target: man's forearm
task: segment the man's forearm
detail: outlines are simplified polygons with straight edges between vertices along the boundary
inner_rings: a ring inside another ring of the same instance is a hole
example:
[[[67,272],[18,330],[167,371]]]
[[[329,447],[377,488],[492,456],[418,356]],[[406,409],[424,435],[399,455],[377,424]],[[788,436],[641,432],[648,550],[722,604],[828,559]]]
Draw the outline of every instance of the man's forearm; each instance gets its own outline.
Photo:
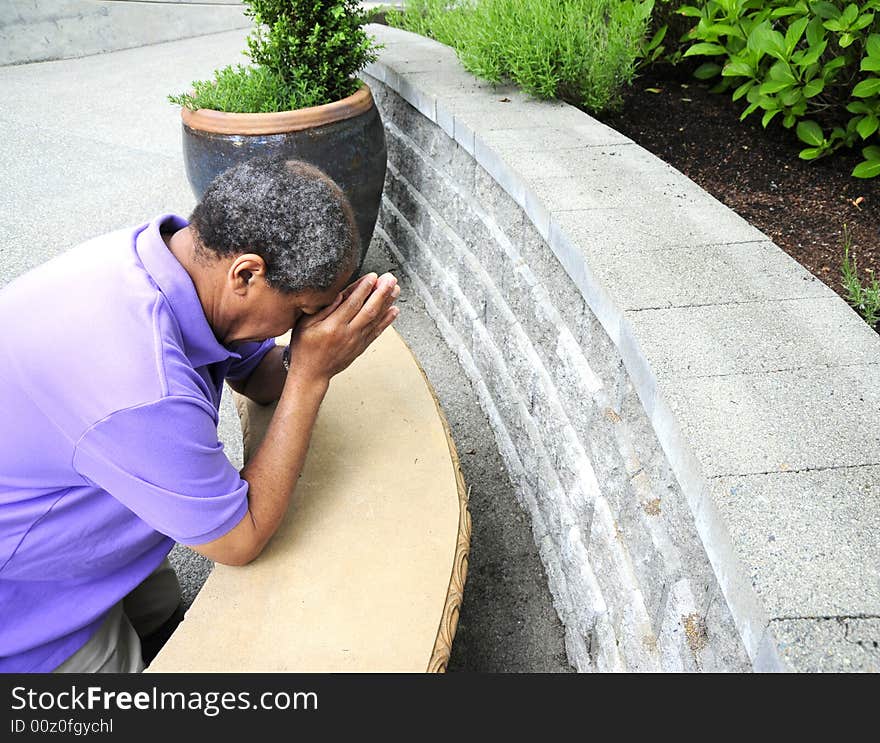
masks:
[[[193,547],[194,550],[214,561],[232,565],[245,565],[257,556],[281,523],[305,461],[318,411],[329,386],[329,378],[309,376],[296,369],[288,375],[281,395],[262,442],[240,473],[241,478],[248,483],[248,510],[239,523],[223,536],[211,542]]]
[[[287,378],[277,406],[263,440],[255,453],[241,472],[241,476],[249,485],[249,512],[258,536],[259,552],[278,527],[286,511],[292,493],[303,468],[318,411],[329,386],[329,380],[309,378],[294,371]]]

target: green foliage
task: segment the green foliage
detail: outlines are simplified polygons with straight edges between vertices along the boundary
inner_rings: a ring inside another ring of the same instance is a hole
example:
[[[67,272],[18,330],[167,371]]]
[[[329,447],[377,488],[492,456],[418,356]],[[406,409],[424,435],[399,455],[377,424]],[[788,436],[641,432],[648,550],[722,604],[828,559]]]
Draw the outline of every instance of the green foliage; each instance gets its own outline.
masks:
[[[213,80],[193,81],[193,92],[168,97],[170,102],[195,110],[202,108],[228,112],[278,112],[327,103],[323,96],[295,83],[291,86],[273,72],[263,67],[230,66],[215,71]]]
[[[510,79],[535,97],[562,99],[596,112],[619,106],[622,86],[631,80],[649,23],[654,0],[409,0],[405,12],[389,13],[386,17],[388,23],[435,39],[454,48],[463,66],[478,77],[494,82]]]
[[[249,57],[255,66],[229,66],[217,71],[213,80],[193,82],[193,92],[168,97],[170,101],[193,109],[208,108],[228,112],[256,113],[275,112],[325,104],[355,93],[359,84],[355,76],[368,62],[375,60],[378,47],[362,27],[365,20],[358,0],[244,0],[246,14],[254,19],[254,27],[247,40]]]
[[[680,7],[685,4],[688,0],[655,0],[648,33],[643,37],[640,48],[637,69],[640,70],[658,62],[665,62],[675,65],[680,61],[684,50],[681,40],[690,27],[686,18],[677,12]]]
[[[841,267],[843,283],[847,293],[848,302],[871,327],[876,327],[880,317],[880,283],[871,270],[871,285],[863,287],[858,275],[855,256],[850,260],[849,252],[852,246],[847,228],[844,225],[844,260]]]
[[[663,43],[669,29],[668,25],[664,24],[659,27],[651,34],[646,36],[641,39],[637,65],[637,68],[640,69],[654,63],[663,58],[666,51],[666,47]]]
[[[799,153],[807,161],[830,154],[840,148],[866,144],[862,151],[865,160],[854,169],[853,175],[865,179],[880,174],[880,149],[866,140],[877,140],[880,116],[880,0],[845,1],[783,0],[708,0],[697,5],[681,6],[679,14],[698,21],[686,36],[690,44],[684,55],[710,58],[694,72],[701,79],[721,78],[714,91],[733,90],[733,100],[745,99],[747,104],[741,119],[761,110],[764,128],[778,116],[784,128],[795,128],[798,138],[809,146]]]

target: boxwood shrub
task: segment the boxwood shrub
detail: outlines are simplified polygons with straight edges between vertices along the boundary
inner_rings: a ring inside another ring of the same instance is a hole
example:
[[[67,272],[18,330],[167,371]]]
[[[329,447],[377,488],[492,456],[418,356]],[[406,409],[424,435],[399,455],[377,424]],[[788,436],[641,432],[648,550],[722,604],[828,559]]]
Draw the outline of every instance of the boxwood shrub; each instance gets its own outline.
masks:
[[[333,102],[354,93],[359,85],[356,75],[367,63],[376,59],[378,46],[363,28],[365,17],[358,0],[244,0],[245,14],[253,18],[254,26],[247,40],[249,56],[254,65],[230,65],[215,72],[214,79],[192,82],[193,92],[168,97],[171,102],[193,109],[206,108],[227,112],[264,113],[291,110]]]

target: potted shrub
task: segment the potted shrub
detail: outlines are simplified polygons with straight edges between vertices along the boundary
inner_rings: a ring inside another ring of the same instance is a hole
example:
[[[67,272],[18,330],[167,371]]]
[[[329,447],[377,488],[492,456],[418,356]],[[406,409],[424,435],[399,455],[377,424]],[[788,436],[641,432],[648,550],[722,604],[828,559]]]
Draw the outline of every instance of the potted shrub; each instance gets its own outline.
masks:
[[[255,155],[275,153],[315,164],[338,183],[350,200],[356,215],[362,243],[361,260],[365,254],[375,226],[386,169],[386,151],[383,125],[368,86],[355,75],[376,56],[379,47],[363,28],[366,18],[356,0],[244,0],[246,14],[254,19],[254,27],[247,40],[247,54],[253,65],[230,65],[215,72],[214,80],[194,81],[190,93],[168,96],[171,102],[181,105],[184,156],[187,176],[198,199],[215,176],[232,166]]]

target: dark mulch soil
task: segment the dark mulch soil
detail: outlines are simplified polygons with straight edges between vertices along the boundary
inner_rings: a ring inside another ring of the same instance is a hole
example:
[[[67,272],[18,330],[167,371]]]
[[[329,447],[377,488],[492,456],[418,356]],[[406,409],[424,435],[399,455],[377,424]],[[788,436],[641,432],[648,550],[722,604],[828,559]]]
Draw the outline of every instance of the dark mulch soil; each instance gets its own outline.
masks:
[[[863,285],[868,284],[866,269],[873,269],[880,279],[880,179],[860,180],[849,175],[859,159],[858,153],[839,151],[830,157],[811,162],[797,158],[802,146],[793,132],[774,122],[764,131],[756,114],[740,123],[739,116],[746,104],[730,101],[730,93],[712,94],[708,85],[663,66],[637,78],[626,94],[622,111],[600,116],[602,120],[679,170],[757,227],[804,267],[846,299],[840,268],[843,258],[843,225],[847,224]],[[659,93],[646,92],[647,87],[661,89]]]

